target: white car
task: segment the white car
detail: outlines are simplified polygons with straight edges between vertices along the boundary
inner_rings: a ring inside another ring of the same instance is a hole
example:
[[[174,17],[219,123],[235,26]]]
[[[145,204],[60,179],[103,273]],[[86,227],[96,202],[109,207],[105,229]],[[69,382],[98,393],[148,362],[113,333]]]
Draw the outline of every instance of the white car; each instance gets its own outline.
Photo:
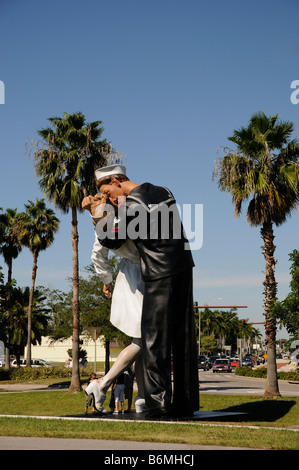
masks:
[[[42,359],[31,359],[31,366],[34,367],[52,367],[52,364]],[[26,359],[21,359],[20,361],[20,365],[21,367],[25,367],[26,365]],[[12,361],[11,367],[17,367],[17,361],[16,359]]]

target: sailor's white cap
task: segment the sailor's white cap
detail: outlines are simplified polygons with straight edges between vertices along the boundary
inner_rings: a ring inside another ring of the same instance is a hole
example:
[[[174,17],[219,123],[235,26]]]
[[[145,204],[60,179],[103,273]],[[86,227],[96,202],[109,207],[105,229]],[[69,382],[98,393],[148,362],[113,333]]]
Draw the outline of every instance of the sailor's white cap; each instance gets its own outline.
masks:
[[[116,175],[120,174],[126,176],[126,168],[122,165],[116,164],[108,166],[102,167],[96,170],[95,173],[96,180],[98,181],[103,178],[114,175]]]

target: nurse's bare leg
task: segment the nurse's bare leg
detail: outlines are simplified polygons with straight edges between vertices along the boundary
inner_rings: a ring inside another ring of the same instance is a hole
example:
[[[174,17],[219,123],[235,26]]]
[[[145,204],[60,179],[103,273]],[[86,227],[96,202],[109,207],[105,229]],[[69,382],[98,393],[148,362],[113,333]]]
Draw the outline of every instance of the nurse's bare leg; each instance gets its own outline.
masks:
[[[109,371],[100,382],[100,389],[103,394],[105,394],[118,375],[127,370],[130,365],[136,361],[141,354],[141,341],[138,339],[134,339],[132,343],[123,350],[121,352],[117,358],[115,362]],[[137,381],[137,375],[136,378]]]

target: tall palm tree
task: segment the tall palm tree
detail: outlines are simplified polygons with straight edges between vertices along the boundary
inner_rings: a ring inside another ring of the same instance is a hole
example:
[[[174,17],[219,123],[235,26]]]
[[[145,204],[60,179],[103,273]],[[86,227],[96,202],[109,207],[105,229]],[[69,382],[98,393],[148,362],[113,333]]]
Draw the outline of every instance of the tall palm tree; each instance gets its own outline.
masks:
[[[16,259],[22,248],[19,242],[15,229],[16,220],[18,216],[17,209],[7,209],[5,213],[0,214],[1,239],[0,237],[0,252],[3,256],[4,260],[7,265],[8,269],[7,282],[7,304],[8,308],[7,315],[8,323],[9,325],[10,307],[12,283],[12,265],[13,259]],[[9,345],[10,341],[9,336],[9,330],[7,330],[6,340],[5,361],[5,368],[9,370],[10,364],[10,349]]]
[[[73,361],[72,376],[69,392],[76,392],[81,390],[79,370],[79,345],[80,323],[79,298],[78,230],[77,211],[82,212],[81,203],[85,194],[95,194],[95,186],[94,173],[95,169],[106,164],[106,159],[104,155],[107,144],[105,140],[99,140],[104,130],[101,121],[86,123],[84,114],[77,112],[73,114],[64,113],[64,117],[53,117],[48,119],[52,126],[38,131],[43,140],[42,146],[38,145],[34,153],[36,175],[40,178],[39,184],[46,197],[58,207],[62,212],[67,213],[71,210],[72,216],[73,279],[73,318],[72,357]]]
[[[264,287],[264,300],[265,330],[268,360],[268,369],[265,396],[271,396],[280,395],[278,387],[276,363],[276,322],[270,311],[270,306],[276,300],[277,285],[274,272],[276,261],[274,257],[275,247],[274,243],[273,225],[278,226],[285,222],[287,218],[297,206],[299,199],[299,168],[298,164],[299,146],[296,140],[291,140],[291,135],[293,131],[293,123],[285,121],[278,121],[278,115],[268,117],[262,112],[254,114],[250,119],[248,126],[234,131],[233,136],[228,139],[236,144],[238,150],[225,149],[223,157],[218,159],[215,170],[215,175],[218,179],[219,190],[232,194],[235,211],[235,216],[239,216],[244,202],[250,199],[247,209],[247,220],[250,225],[261,227],[260,231],[264,244],[262,248],[266,265]]]
[[[28,310],[27,347],[27,354],[26,359],[27,367],[31,367],[31,348],[32,326],[32,314],[34,294],[34,290],[37,272],[37,262],[40,252],[48,248],[53,243],[55,234],[59,227],[59,221],[53,210],[46,207],[44,199],[40,200],[36,199],[36,204],[29,200],[25,207],[26,211],[19,214],[16,230],[20,243],[31,251],[33,258],[32,276]]]

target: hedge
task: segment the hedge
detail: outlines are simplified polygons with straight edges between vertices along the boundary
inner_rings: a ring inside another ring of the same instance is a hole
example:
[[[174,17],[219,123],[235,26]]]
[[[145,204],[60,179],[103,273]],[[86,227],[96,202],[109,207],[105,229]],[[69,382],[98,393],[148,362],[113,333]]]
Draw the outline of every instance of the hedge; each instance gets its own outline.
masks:
[[[241,367],[235,370],[235,375],[246,376],[262,378],[266,378],[267,376],[267,368],[264,367],[256,369],[252,369],[249,367]],[[295,381],[299,381],[299,373],[297,372],[278,372],[277,375],[278,379],[281,380]]]
[[[72,376],[72,369],[64,367],[33,367],[29,368],[25,367],[16,367],[8,370],[1,368],[0,371],[0,380],[20,380],[20,381],[41,379],[62,378],[68,378]],[[84,376],[89,375],[90,371],[89,370],[85,370],[80,373]]]

